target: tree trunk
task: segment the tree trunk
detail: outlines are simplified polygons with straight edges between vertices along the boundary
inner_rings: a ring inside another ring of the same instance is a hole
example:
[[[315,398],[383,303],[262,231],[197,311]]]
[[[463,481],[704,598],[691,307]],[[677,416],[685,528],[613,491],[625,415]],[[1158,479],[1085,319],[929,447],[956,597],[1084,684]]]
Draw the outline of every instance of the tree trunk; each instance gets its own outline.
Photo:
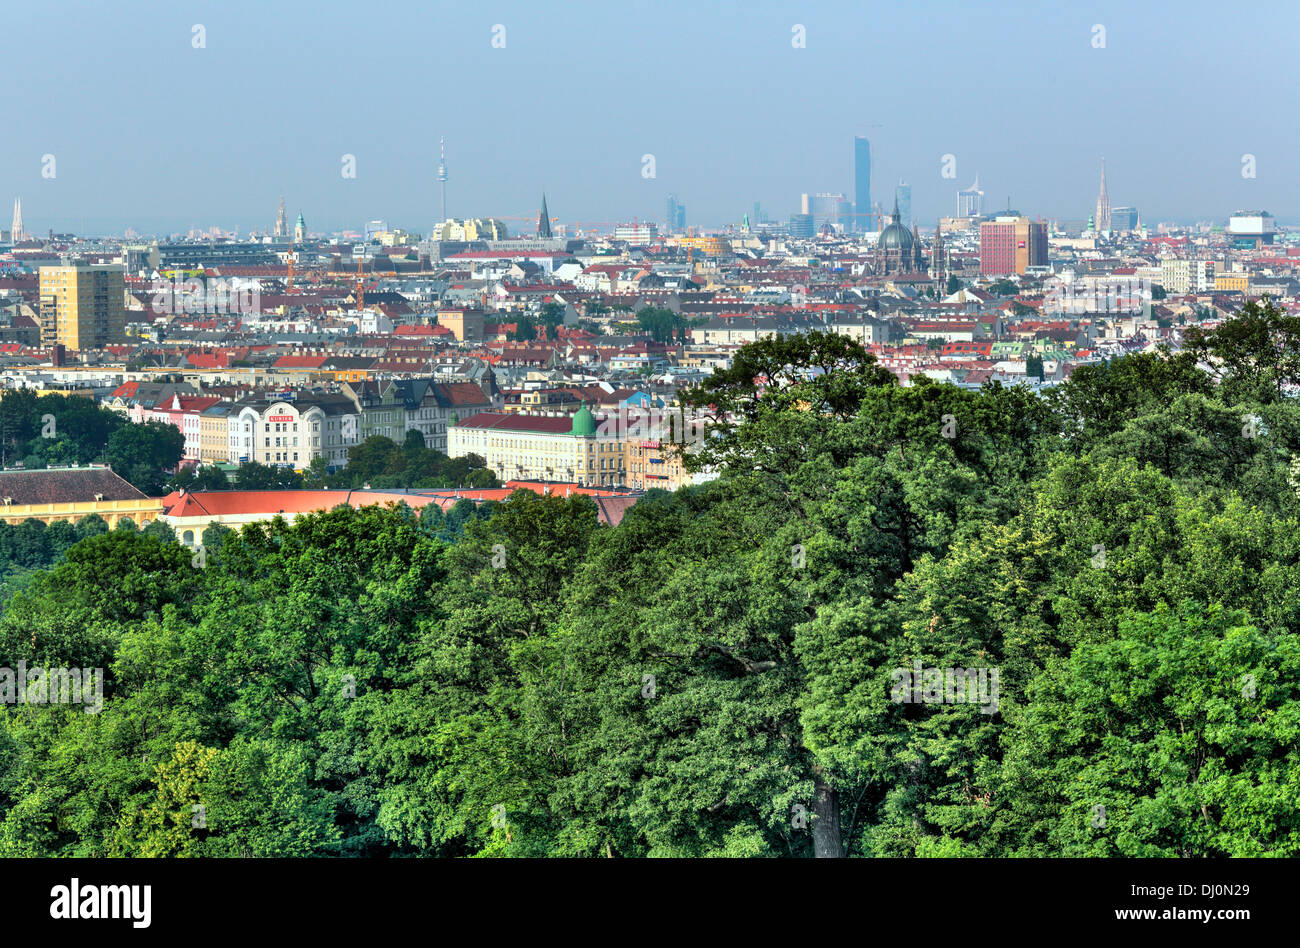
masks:
[[[843,854],[841,837],[838,792],[823,781],[818,774],[815,778],[814,817],[812,827],[814,846],[814,854],[816,858],[840,858]]]

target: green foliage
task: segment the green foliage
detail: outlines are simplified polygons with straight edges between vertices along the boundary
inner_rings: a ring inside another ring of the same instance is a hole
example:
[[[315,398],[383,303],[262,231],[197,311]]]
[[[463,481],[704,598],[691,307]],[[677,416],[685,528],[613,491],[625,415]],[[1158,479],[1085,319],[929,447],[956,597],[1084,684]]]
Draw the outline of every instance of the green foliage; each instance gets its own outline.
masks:
[[[0,526],[10,597],[0,618],[0,663],[106,669],[103,708],[0,704],[0,856],[1265,856],[1300,855],[1300,647],[1292,631],[1300,620],[1300,409],[1274,383],[1287,368],[1258,337],[1218,336],[1223,384],[1197,367],[1195,354],[1147,353],[1082,368],[1044,397],[1019,385],[968,390],[919,378],[904,388],[849,339],[817,334],[750,345],[690,398],[718,419],[707,457],[721,476],[700,486],[647,493],[615,527],[600,526],[593,501],[516,492],[503,503],[352,508],[204,533],[201,566],[158,525],[108,532],[104,523]],[[339,480],[392,484],[487,473],[470,458],[461,470],[413,436],[358,445]],[[915,668],[998,673],[991,701],[899,700],[898,673]],[[235,484],[264,482],[275,472],[248,465]]]
[[[487,470],[484,458],[473,454],[453,459],[438,451],[425,447],[423,436],[418,430],[410,430],[401,445],[384,436],[373,436],[349,449],[349,462],[345,468],[324,479],[332,487],[355,488],[368,484],[373,488],[447,488],[456,487],[487,488],[499,486],[500,482],[494,473]]]

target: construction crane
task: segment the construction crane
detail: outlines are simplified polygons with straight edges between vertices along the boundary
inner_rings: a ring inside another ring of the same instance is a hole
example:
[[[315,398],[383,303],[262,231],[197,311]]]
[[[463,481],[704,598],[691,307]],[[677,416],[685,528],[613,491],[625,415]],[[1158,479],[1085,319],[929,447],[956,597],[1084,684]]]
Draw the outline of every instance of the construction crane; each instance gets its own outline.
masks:
[[[357,264],[358,264],[357,275],[356,309],[360,312],[364,307],[364,287],[363,276],[364,254],[358,255]]]
[[[295,256],[293,239],[291,237],[290,251],[288,255],[288,269],[286,285],[286,293],[291,294],[293,290]]]

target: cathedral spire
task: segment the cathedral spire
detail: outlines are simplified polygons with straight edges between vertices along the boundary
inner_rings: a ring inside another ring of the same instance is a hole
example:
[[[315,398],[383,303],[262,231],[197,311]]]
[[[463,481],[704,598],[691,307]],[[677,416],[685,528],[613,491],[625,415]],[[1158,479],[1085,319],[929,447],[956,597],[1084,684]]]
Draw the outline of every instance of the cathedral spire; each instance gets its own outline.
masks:
[[[541,207],[539,214],[537,225],[537,237],[543,239],[550,239],[552,236],[545,194],[543,192]]]
[[[1101,160],[1101,178],[1095,218],[1095,228],[1098,233],[1111,231],[1111,209],[1107,186],[1105,163],[1104,156]]]

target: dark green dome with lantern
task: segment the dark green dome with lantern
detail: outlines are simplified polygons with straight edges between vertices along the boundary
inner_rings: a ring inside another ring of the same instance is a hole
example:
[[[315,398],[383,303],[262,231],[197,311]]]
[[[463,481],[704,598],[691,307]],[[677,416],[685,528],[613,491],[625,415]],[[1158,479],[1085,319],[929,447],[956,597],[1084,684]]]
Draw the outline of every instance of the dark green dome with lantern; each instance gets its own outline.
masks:
[[[593,413],[584,404],[574,415],[572,424],[571,435],[578,437],[593,437],[596,433],[596,425]]]

